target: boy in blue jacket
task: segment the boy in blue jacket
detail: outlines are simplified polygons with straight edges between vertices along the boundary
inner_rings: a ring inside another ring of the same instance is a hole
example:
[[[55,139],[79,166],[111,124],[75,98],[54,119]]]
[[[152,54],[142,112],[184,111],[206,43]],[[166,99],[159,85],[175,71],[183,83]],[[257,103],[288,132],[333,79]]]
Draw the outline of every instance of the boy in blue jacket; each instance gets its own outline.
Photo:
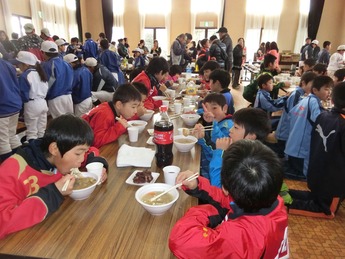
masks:
[[[319,114],[324,111],[321,101],[326,101],[330,96],[331,89],[334,84],[332,79],[327,76],[318,76],[313,80],[311,93],[294,107],[289,111],[290,123],[289,137],[286,143],[285,154],[288,155],[288,160],[284,169],[285,176],[296,179],[305,179],[307,176],[309,162],[311,133],[316,119]]]
[[[227,113],[228,108],[225,97],[219,93],[212,93],[207,95],[203,101],[203,108],[209,119],[213,122],[212,127],[212,131],[206,131],[203,125],[199,124],[195,125],[193,130],[193,134],[198,138],[198,144],[200,144],[202,148],[201,159],[201,175],[209,179],[209,165],[215,145],[217,139],[227,136],[230,128],[232,127],[233,123],[231,119],[231,115]]]

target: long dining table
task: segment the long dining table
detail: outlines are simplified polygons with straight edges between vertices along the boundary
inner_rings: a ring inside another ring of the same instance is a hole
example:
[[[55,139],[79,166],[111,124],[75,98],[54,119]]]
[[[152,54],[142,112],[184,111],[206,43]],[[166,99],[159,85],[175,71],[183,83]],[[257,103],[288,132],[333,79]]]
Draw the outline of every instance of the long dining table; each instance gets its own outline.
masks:
[[[80,201],[75,201],[67,197],[59,209],[39,224],[27,229],[11,234],[0,241],[0,254],[46,258],[126,258],[130,259],[143,258],[175,258],[168,248],[168,240],[171,229],[177,220],[181,218],[190,207],[197,205],[197,199],[189,196],[179,189],[180,197],[170,210],[161,216],[151,216],[135,199],[135,192],[140,187],[131,185],[125,183],[126,179],[136,170],[145,168],[127,167],[117,168],[116,161],[119,148],[124,144],[137,147],[155,148],[145,143],[149,137],[148,129],[153,128],[153,119],[151,119],[145,129],[139,136],[138,142],[130,144],[127,133],[123,135],[116,141],[100,148],[101,155],[105,157],[109,163],[108,178],[106,182],[98,186],[88,199]],[[178,165],[183,171],[188,169],[198,172],[200,165],[200,146],[196,145],[191,151],[186,153],[180,153],[173,147],[174,158],[173,165]],[[156,166],[155,159],[153,159],[150,171],[161,173],[156,182],[164,182],[164,177],[161,169]],[[174,119],[174,134],[177,134],[177,129],[183,125],[182,118]]]

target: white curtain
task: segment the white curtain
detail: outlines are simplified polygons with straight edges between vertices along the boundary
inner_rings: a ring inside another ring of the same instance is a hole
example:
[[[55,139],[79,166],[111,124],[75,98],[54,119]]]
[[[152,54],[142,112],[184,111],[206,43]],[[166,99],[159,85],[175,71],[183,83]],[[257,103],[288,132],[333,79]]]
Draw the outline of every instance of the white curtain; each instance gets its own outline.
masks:
[[[222,21],[224,17],[223,16],[225,5],[225,0],[220,0],[220,8],[218,16],[218,28],[222,27]]]
[[[12,31],[12,27],[11,20],[12,20],[11,18],[12,16],[8,2],[8,0],[0,0],[1,1],[2,9],[2,16],[4,17],[5,25],[5,30],[7,34],[7,35],[11,35]]]
[[[165,49],[166,51],[165,56],[167,56],[170,51],[170,42],[171,38],[170,40],[171,26],[171,8],[169,8],[169,13],[168,11],[165,15],[165,19],[166,37],[166,43],[162,50],[163,53],[164,51]]]
[[[304,46],[304,42],[305,40],[308,36],[308,17],[310,4],[310,0],[301,0],[299,1],[300,7],[299,21],[294,48],[294,53],[300,53],[300,49],[303,44]]]
[[[30,6],[31,12],[32,22],[34,26],[36,33],[40,34],[40,31],[43,27],[42,20],[40,16],[41,11],[40,4],[40,0],[30,0]]]
[[[123,17],[124,13],[124,0],[115,0],[117,1],[113,1],[113,18],[114,16],[113,28],[112,39],[108,39],[111,41],[115,41],[121,38],[123,38],[125,37],[124,28],[124,21]]]

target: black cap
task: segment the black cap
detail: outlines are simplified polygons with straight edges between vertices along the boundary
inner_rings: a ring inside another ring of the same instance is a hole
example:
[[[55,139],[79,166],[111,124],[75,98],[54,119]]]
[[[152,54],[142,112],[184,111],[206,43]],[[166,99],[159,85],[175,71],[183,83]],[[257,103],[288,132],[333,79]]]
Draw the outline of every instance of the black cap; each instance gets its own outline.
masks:
[[[228,31],[226,27],[223,27],[219,28],[219,30],[215,33],[228,33]]]

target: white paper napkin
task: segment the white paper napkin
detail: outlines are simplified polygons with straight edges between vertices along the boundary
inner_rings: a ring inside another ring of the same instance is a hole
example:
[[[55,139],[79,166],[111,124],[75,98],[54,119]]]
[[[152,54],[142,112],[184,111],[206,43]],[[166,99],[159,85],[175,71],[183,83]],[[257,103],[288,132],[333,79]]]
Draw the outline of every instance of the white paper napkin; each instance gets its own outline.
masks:
[[[117,161],[117,167],[135,166],[136,167],[151,167],[152,161],[155,154],[155,151],[152,150],[147,148],[141,147],[132,147],[126,144],[123,144],[120,148],[118,152]]]

